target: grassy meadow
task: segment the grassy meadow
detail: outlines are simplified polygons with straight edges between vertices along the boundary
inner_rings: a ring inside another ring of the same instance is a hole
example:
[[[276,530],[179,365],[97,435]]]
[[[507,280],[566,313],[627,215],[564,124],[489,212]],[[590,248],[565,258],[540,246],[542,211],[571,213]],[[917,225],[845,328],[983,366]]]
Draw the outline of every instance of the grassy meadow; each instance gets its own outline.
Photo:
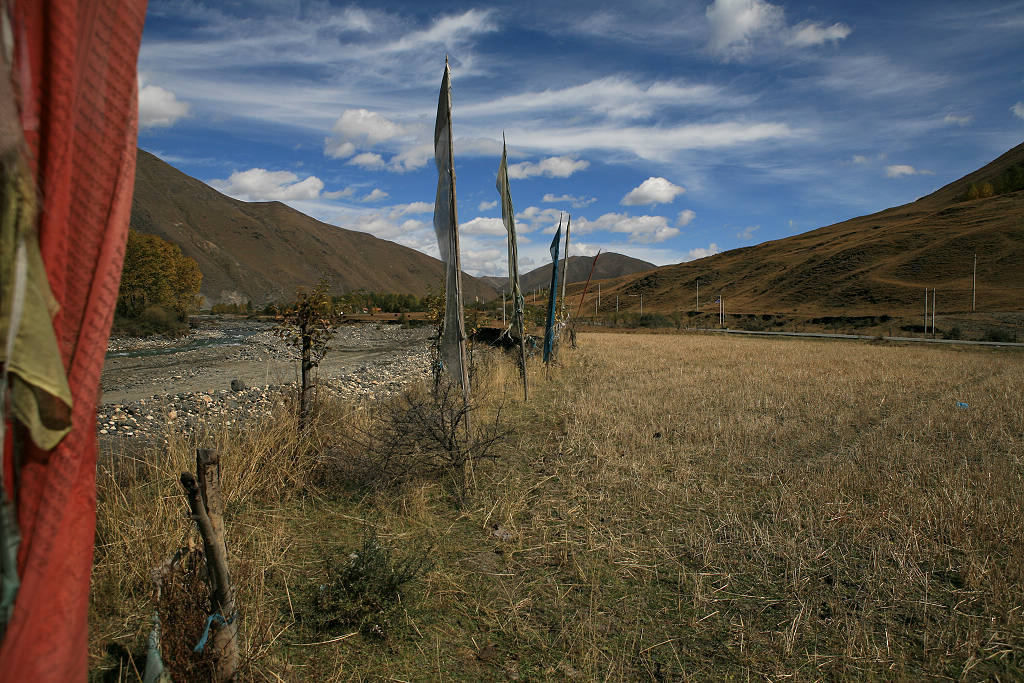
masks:
[[[309,432],[299,439],[288,415],[238,432],[224,426],[198,438],[220,452],[226,489],[229,562],[239,593],[243,679],[264,681],[408,680],[967,679],[1019,680],[1024,674],[1024,356],[1016,351],[805,340],[605,333],[580,335],[579,349],[563,349],[551,372],[531,366],[531,401],[523,405],[514,365],[495,353],[479,355],[473,424],[482,441],[499,435],[487,457],[462,468],[427,467],[432,448],[422,434],[397,451],[396,411],[379,404],[322,406]],[[150,571],[196,537],[177,476],[194,465],[195,441],[169,434],[168,446],[102,454],[98,475],[98,525],[91,609],[90,667],[92,680],[139,680],[154,607]],[[165,657],[197,641],[205,614],[165,629]],[[387,455],[387,478],[373,477],[372,466]]]

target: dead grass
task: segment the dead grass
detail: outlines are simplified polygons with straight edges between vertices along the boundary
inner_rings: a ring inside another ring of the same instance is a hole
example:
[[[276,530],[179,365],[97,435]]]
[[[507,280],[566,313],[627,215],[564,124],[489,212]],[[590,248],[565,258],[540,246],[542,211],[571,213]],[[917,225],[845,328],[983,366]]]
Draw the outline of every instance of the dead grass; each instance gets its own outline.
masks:
[[[1024,673],[1024,368],[1020,353],[791,340],[738,339],[702,336],[586,334],[545,381],[541,367],[531,367],[531,403],[518,404],[515,368],[498,363],[482,376],[482,412],[504,402],[513,430],[496,461],[469,470],[468,497],[459,506],[442,480],[421,479],[396,489],[362,491],[320,476],[352,421],[372,424],[374,408],[324,411],[308,443],[297,445],[285,419],[242,434],[214,433],[208,439],[225,454],[230,562],[240,583],[245,677],[259,680],[478,679],[939,678],[1018,680]],[[92,607],[92,660],[95,679],[132,669],[112,654],[111,644],[137,655],[149,630],[148,571],[192,534],[176,480],[180,470],[191,466],[193,444],[172,440],[169,450],[138,455],[135,468],[99,471],[99,521]],[[402,607],[385,640],[357,636],[315,645],[347,633],[317,633],[303,620],[302,607],[325,580],[322,556],[355,550],[370,527],[389,548],[431,547],[432,569],[402,595]]]

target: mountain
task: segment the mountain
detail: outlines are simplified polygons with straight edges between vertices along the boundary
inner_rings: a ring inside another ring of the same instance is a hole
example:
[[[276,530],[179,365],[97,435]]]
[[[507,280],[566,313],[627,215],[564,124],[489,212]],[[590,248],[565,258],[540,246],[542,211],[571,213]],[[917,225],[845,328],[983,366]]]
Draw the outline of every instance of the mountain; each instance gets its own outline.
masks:
[[[693,311],[698,278],[702,311],[718,310],[713,297],[723,294],[729,312],[864,315],[924,313],[924,288],[937,288],[939,311],[971,311],[973,261],[977,254],[977,309],[987,311],[1019,311],[1024,309],[1024,143],[980,169],[912,203],[785,238],[602,283],[604,308],[615,294],[622,295],[622,305],[636,310],[642,292],[644,311]]]
[[[180,246],[184,254],[196,259],[203,274],[201,294],[211,303],[243,303],[248,300],[258,305],[292,298],[297,287],[314,285],[321,276],[328,277],[333,292],[345,292],[361,288],[383,292],[406,293],[421,296],[442,285],[444,263],[420,252],[367,234],[330,225],[312,218],[280,202],[244,202],[223,195],[206,184],[183,173],[142,149],[138,150],[131,226],[140,232],[155,234]],[[493,299],[496,291],[485,282],[464,274],[463,285],[465,298]]]
[[[593,280],[619,277],[656,268],[654,264],[621,254],[603,251],[593,271]],[[534,289],[546,289],[550,286],[551,272],[551,264],[550,263],[520,275],[520,285],[524,294]],[[568,259],[567,268],[568,274],[567,283],[585,282],[590,274],[593,256],[573,256]],[[499,290],[508,290],[508,277],[488,277],[482,278]],[[558,265],[561,269],[561,258]]]

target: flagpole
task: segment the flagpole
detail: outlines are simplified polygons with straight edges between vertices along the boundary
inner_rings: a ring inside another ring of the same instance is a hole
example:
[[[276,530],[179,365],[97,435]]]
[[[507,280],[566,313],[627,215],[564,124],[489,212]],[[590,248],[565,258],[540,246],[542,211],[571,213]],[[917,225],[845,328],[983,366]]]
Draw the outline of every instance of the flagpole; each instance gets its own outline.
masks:
[[[561,274],[562,282],[561,303],[559,317],[564,319],[565,313],[565,301],[567,278],[567,261],[569,254],[569,243],[571,227],[571,214],[569,214],[566,229],[565,246],[565,250],[562,261],[562,270]]]
[[[576,317],[578,318],[582,310],[582,308],[589,285],[600,253],[600,249],[593,259],[589,275],[582,293],[580,302],[578,306]]]
[[[554,340],[554,322],[558,291],[558,254],[561,238],[561,218],[558,229],[554,236],[550,249],[552,260],[552,272],[550,286],[548,307],[543,354],[543,359],[546,367],[549,363],[553,352]]]
[[[503,132],[503,151],[496,184],[502,206],[502,219],[508,233],[508,254],[510,287],[513,306],[513,324],[517,329],[520,351],[520,368],[523,387],[524,402],[528,400],[527,354],[525,337],[524,302],[519,280],[517,242],[515,231],[514,208],[511,201],[507,167],[507,147]]]

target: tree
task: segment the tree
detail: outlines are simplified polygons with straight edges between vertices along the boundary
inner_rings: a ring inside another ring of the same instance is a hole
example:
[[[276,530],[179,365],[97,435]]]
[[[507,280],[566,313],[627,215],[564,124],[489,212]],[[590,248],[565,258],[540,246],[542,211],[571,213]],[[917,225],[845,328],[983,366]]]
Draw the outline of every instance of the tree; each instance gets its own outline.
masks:
[[[319,365],[329,349],[328,345],[336,330],[337,320],[333,311],[332,300],[328,292],[329,282],[324,277],[310,292],[301,287],[297,291],[295,300],[284,310],[283,316],[276,329],[277,334],[290,346],[300,349],[301,377],[299,423],[299,431],[303,431],[308,423],[311,402],[310,393],[312,387],[311,371]]]
[[[159,237],[129,230],[118,298],[117,311],[120,315],[130,318],[138,318],[148,307],[157,306],[173,313],[179,321],[185,321],[198,307],[198,295],[202,280],[202,274],[196,261],[182,254],[180,247]]]

